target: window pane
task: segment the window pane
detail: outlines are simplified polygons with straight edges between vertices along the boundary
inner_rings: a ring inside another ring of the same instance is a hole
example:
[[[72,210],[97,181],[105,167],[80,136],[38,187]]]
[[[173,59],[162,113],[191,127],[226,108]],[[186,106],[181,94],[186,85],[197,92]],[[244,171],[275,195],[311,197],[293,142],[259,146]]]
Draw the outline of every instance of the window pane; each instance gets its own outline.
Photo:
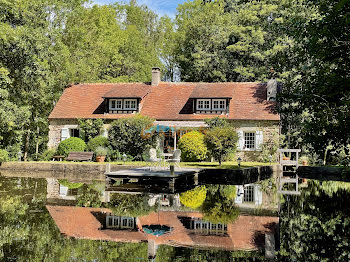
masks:
[[[254,186],[246,186],[244,189],[244,202],[254,202]]]
[[[244,135],[244,144],[245,148],[250,149],[254,149],[255,147],[255,132],[245,132]]]

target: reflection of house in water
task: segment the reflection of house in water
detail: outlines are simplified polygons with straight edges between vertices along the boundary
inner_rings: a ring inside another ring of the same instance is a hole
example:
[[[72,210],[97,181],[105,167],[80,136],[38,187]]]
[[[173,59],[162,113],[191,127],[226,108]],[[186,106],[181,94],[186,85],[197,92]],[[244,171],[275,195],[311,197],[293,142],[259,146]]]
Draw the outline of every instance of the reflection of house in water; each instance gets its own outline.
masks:
[[[238,207],[243,208],[250,208],[252,209],[257,208],[277,208],[276,196],[275,192],[274,194],[270,188],[270,193],[265,192],[260,184],[254,183],[256,184],[236,185],[237,195],[235,199],[235,203]]]
[[[181,207],[180,199],[179,194],[149,194],[149,196],[148,205],[151,207],[156,206],[154,205],[159,204],[159,208],[162,209],[170,209],[168,208],[176,209],[180,207]]]
[[[71,189],[66,186],[62,184],[60,184],[59,179],[53,178],[46,178],[47,184],[47,199],[48,203],[52,203],[69,204],[73,203],[77,200],[78,194],[79,193],[78,188],[75,188]],[[101,199],[102,203],[105,199],[104,192],[105,191],[101,192]]]
[[[186,229],[189,229],[191,234],[213,235],[215,235],[228,236],[227,231],[227,224],[219,223],[212,223],[199,218],[187,217],[179,217],[180,220]]]
[[[119,242],[142,242],[146,241],[155,246],[164,245],[203,248],[215,248],[227,250],[255,250],[264,247],[264,237],[266,233],[275,233],[278,222],[278,217],[240,215],[234,223],[224,224],[217,224],[208,222],[203,220],[203,215],[198,212],[187,212],[165,211],[154,212],[137,218],[113,215],[109,209],[99,208],[92,208],[61,206],[46,206],[49,212],[62,234],[71,237],[82,239],[114,241]],[[141,228],[146,225],[166,225],[172,229],[169,233],[159,236],[144,233]]]
[[[261,186],[258,184],[249,184],[245,185],[236,185],[237,192],[237,196],[235,200],[235,203],[239,205],[242,204],[246,204],[261,205],[262,203],[262,195]]]

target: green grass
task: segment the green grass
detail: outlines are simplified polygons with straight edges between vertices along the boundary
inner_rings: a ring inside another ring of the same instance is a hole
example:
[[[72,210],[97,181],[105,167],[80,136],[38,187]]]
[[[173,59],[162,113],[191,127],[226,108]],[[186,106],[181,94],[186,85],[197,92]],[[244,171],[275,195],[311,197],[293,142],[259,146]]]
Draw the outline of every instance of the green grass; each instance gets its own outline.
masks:
[[[218,162],[181,162],[180,165],[181,167],[202,168],[210,168],[233,169],[237,169],[239,164],[235,161],[229,161],[227,162],[223,162],[221,166],[220,166]],[[30,161],[21,163],[39,163],[62,164],[68,164],[73,165],[77,164],[90,165],[105,165],[106,163],[107,162],[102,163],[94,162],[82,162],[62,161]],[[140,166],[141,167],[146,166],[150,163],[142,161],[129,161],[125,162],[121,161],[115,161],[109,163],[115,165],[136,166]],[[258,166],[266,166],[270,164],[268,163],[256,162],[241,162],[241,168],[253,167]]]

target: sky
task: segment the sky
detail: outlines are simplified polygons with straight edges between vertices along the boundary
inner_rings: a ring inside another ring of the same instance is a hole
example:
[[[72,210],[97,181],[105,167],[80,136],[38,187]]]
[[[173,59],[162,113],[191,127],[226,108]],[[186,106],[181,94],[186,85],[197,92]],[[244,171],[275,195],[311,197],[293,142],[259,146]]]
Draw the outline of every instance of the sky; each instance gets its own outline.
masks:
[[[187,0],[138,0],[138,2],[141,6],[143,4],[148,6],[151,9],[161,16],[166,15],[173,17],[175,16],[177,5],[183,3]],[[116,2],[130,2],[127,0],[93,0],[94,3],[97,4],[101,5],[106,4],[110,4]]]

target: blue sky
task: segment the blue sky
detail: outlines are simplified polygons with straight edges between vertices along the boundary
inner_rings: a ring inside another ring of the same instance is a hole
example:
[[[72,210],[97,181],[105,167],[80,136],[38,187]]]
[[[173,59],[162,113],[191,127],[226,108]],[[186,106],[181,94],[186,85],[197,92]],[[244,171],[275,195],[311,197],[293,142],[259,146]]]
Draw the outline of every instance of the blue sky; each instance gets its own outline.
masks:
[[[176,7],[180,4],[186,1],[187,0],[138,0],[139,5],[140,4],[144,4],[157,13],[162,16],[166,14],[172,17],[174,17],[176,12]],[[93,0],[94,3],[102,5],[105,4],[110,4],[116,2],[128,2],[128,0]]]

